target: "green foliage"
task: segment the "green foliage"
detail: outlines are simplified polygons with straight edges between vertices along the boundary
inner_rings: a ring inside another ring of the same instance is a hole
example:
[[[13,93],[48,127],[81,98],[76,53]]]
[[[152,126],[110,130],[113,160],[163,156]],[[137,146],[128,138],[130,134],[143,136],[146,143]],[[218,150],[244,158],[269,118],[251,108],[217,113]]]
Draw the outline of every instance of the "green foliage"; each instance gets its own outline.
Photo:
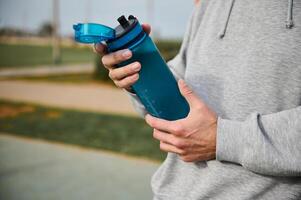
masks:
[[[36,36],[36,33],[30,32],[32,31],[27,31],[23,29],[14,28],[10,27],[1,27],[0,30],[0,36],[15,36],[19,37],[24,36]]]
[[[51,22],[46,22],[42,24],[38,33],[40,36],[51,36],[54,30],[53,26]]]
[[[85,84],[88,83],[99,82],[96,80],[95,80],[92,74],[63,74],[61,75],[49,75],[41,76],[23,77],[16,77],[8,78],[6,79],[13,80],[24,80],[37,81],[37,82],[41,81],[45,82],[45,81],[49,82],[60,83],[75,83],[79,84],[81,83]],[[99,81],[100,82],[103,84],[103,81]]]
[[[156,44],[162,55],[166,61],[168,61],[175,57],[180,49],[181,43],[180,41],[176,41],[160,40],[162,41],[157,41]]]
[[[156,44],[161,54],[166,61],[168,61],[174,57],[178,52],[180,48],[181,43],[178,41],[172,41],[160,40],[162,41],[157,41]],[[95,60],[95,71],[94,75],[95,79],[102,80],[102,81],[111,82],[110,78],[108,76],[108,70],[106,70],[102,64],[100,56],[97,56]]]
[[[13,103],[0,101],[0,131],[29,137],[38,138],[91,147],[114,151],[132,155],[145,157],[157,160],[163,160],[165,154],[160,151],[158,142],[152,138],[152,130],[141,118],[104,114],[92,113],[69,110],[43,107],[39,106],[20,103]]]

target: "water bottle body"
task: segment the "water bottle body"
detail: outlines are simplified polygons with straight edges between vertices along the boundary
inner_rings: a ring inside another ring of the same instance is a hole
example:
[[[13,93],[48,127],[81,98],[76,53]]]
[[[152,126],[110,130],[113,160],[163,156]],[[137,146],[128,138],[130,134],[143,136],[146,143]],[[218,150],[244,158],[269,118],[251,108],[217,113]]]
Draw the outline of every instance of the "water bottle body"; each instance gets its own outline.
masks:
[[[137,18],[131,15],[127,18],[123,15],[116,20],[120,23],[115,29],[101,24],[90,23],[82,24],[80,23],[73,26],[75,33],[75,40],[82,43],[93,43],[106,42],[108,52],[115,52],[115,51],[128,48],[132,51],[132,57],[128,60],[117,65],[117,67],[121,67],[133,62],[137,61],[141,63],[141,69],[139,72],[139,79],[132,87],[135,92],[149,113],[154,116],[168,120],[176,120],[187,117],[189,110],[189,106],[187,102],[180,93],[176,80],[160,54],[156,46],[148,35],[144,31]]]
[[[144,34],[146,35],[138,42],[133,45],[128,47],[132,52],[132,57],[128,60],[119,64],[118,67],[121,67],[133,62],[138,61],[141,65],[141,69],[139,73],[139,79],[132,87],[132,88],[142,103],[145,107],[148,113],[156,117],[168,120],[176,120],[184,118],[188,115],[189,111],[189,106],[187,102],[184,98],[180,93],[177,83],[172,73],[165,62],[156,46],[148,35]]]

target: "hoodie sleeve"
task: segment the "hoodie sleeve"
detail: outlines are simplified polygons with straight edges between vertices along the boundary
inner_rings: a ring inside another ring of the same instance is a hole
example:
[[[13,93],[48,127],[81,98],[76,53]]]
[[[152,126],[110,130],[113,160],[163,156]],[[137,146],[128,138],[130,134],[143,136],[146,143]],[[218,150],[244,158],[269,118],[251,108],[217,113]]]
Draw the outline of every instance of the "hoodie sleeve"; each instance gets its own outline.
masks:
[[[189,44],[190,44],[193,36],[193,30],[196,25],[194,24],[198,21],[195,21],[195,15],[197,15],[197,10],[196,6],[189,20],[189,21],[184,37],[179,53],[171,60],[167,63],[168,66],[177,80],[184,77],[185,73],[186,65],[186,56]],[[143,117],[147,114],[145,108],[135,93],[127,92],[136,111]]]
[[[266,115],[262,115],[258,113],[253,113],[243,122],[229,120],[219,118],[218,121],[217,146],[217,160],[230,162],[240,164],[247,169],[251,171],[265,175],[280,176],[301,176],[301,106],[293,109]]]

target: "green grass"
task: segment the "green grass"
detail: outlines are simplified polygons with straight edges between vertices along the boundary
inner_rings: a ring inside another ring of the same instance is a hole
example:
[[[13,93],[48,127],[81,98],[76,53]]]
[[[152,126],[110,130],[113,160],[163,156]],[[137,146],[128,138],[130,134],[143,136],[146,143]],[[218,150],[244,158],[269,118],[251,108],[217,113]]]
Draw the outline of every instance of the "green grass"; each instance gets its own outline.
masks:
[[[5,79],[5,78],[0,79],[2,80],[19,80],[38,81],[54,82],[65,83],[105,83],[105,82],[95,79],[93,74],[65,74],[61,75],[55,75],[31,77],[15,77],[11,78],[11,77]]]
[[[24,45],[0,44],[0,67],[11,67],[26,66],[45,65],[52,64],[52,51],[51,46],[46,46]],[[61,50],[62,52],[62,64],[71,63],[76,63],[93,62],[95,58],[95,54],[93,52],[90,48],[63,47]]]
[[[145,123],[143,119],[132,117],[104,114],[92,113],[61,109],[45,107],[29,104],[0,101],[0,131],[28,137],[44,139],[95,148],[110,150],[126,154],[150,158],[156,160],[163,160],[165,154],[160,151],[158,142],[152,138],[152,129]]]

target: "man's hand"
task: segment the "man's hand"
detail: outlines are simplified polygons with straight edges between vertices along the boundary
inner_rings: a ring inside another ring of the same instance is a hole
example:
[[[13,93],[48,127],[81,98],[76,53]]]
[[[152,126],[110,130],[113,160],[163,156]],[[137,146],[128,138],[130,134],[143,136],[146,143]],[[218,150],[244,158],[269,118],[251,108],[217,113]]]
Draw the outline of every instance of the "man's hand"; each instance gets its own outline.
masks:
[[[174,121],[169,121],[161,119],[148,115],[145,118],[146,122],[152,127],[154,128],[153,133],[154,138],[160,140],[160,149],[164,151],[178,154],[183,161],[190,162],[204,161],[214,159],[216,154],[216,143],[217,121],[217,116],[186,84],[183,80],[179,80],[178,84],[181,93],[185,98],[189,104],[190,108],[190,112],[186,118]]]
[[[105,68],[109,69],[109,76],[113,81],[117,87],[125,89],[129,91],[131,91],[131,87],[139,78],[139,72],[141,68],[141,64],[138,62],[134,62],[122,67],[118,68],[114,67],[118,64],[131,58],[132,57],[132,53],[129,49],[125,49],[121,50],[111,53],[107,54],[106,51],[107,46],[101,43],[97,43],[99,44],[95,44],[95,50],[101,57],[102,55],[102,62]],[[144,31],[148,34],[150,33],[151,29],[151,27],[147,24],[143,24],[142,27]]]

